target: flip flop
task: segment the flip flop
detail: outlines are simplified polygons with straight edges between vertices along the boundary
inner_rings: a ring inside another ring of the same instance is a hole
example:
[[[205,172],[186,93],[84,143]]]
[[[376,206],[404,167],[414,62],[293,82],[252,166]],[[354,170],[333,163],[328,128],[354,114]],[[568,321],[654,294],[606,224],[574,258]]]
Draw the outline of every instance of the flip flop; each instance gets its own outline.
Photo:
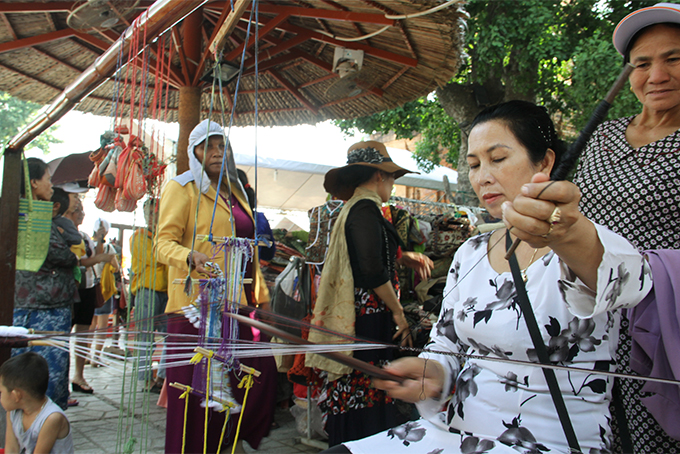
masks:
[[[73,392],[78,392],[88,394],[93,394],[94,390],[86,383],[80,384],[75,382],[71,382]]]
[[[79,402],[75,399],[68,399],[67,406],[70,407],[74,407],[79,405]]]

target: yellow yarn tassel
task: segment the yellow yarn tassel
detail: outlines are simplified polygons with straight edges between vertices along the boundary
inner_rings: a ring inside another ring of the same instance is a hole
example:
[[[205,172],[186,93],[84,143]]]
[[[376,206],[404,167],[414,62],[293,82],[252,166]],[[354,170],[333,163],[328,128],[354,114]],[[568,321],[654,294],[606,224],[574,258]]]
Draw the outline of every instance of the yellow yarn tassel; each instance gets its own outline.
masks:
[[[201,352],[197,353],[191,358],[190,363],[190,364],[194,365],[199,363],[203,358],[204,356]]]
[[[225,406],[223,406],[224,410],[222,411],[226,411],[225,420],[223,426],[219,443],[218,447],[217,454],[220,454],[222,445],[226,431],[227,424],[229,419],[230,419],[230,408]]]
[[[191,387],[187,386],[185,391],[180,395],[180,399],[185,399],[184,420],[183,425],[182,448],[181,453],[183,454],[185,453],[186,431],[187,420],[188,410],[188,403],[189,395],[191,391]]]
[[[240,430],[241,425],[244,413],[246,403],[249,391],[254,383],[252,374],[247,374],[242,380],[239,384],[237,388],[241,388],[245,387],[246,390],[244,396],[240,415],[235,435],[231,454],[235,454],[236,444],[239,436]]]
[[[203,453],[207,454],[207,447],[208,425],[209,408],[210,392],[210,380],[211,360],[211,356],[208,356],[207,360],[206,389],[205,396],[206,400],[205,402],[206,406],[205,410],[204,429],[204,446]]]

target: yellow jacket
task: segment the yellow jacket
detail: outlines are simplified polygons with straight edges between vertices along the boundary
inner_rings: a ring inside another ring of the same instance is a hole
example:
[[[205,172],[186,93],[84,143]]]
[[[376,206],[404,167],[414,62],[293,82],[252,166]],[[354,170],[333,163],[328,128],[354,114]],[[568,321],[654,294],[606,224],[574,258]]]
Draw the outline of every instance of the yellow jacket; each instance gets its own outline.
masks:
[[[183,307],[194,301],[197,296],[197,286],[194,286],[194,295],[188,298],[184,292],[184,284],[174,284],[175,279],[185,279],[188,271],[187,258],[191,248],[199,191],[189,171],[168,182],[161,197],[156,247],[158,261],[169,266],[168,302],[166,313],[178,312]],[[196,234],[209,234],[213,208],[217,194],[212,185],[207,192],[201,196]],[[232,233],[230,218],[230,209],[220,196],[218,201],[213,228],[213,236],[231,237]],[[253,286],[254,301],[258,304],[269,302],[269,292],[260,270],[256,247],[254,247]],[[246,198],[238,188],[232,188],[239,202],[252,219],[252,213]],[[212,246],[209,242],[195,241],[195,250],[212,257]],[[221,253],[213,261],[218,264],[225,262]],[[241,292],[241,304],[247,304],[245,292]],[[198,274],[194,270],[191,277],[198,278]]]
[[[148,229],[140,228],[135,231],[130,239],[131,261],[131,270],[133,274],[131,281],[131,290],[132,294],[136,294],[139,288],[145,288],[160,292],[167,292],[168,288],[168,267],[158,261],[154,253],[154,247],[153,234]]]

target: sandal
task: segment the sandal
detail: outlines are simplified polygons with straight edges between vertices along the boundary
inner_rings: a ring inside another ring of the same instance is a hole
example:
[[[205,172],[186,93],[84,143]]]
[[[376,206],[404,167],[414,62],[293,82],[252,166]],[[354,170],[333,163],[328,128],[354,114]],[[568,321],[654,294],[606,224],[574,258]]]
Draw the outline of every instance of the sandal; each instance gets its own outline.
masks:
[[[94,390],[88,385],[90,384],[84,383],[80,384],[75,382],[72,382],[72,388],[73,392],[78,392],[88,394],[93,394]]]
[[[68,407],[74,407],[79,405],[79,402],[75,399],[68,399],[67,406]]]

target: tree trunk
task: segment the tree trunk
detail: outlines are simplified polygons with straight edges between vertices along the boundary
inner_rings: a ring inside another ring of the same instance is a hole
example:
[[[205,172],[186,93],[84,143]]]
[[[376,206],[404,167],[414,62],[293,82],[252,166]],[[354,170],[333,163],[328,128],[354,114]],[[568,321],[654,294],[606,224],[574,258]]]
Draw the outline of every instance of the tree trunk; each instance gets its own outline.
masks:
[[[455,200],[458,205],[478,206],[479,202],[469,181],[469,168],[466,157],[467,153],[467,129],[477,114],[484,108],[502,101],[504,93],[503,85],[499,79],[489,79],[483,85],[451,83],[442,88],[437,89],[437,96],[442,107],[459,125],[461,132],[461,142],[459,152],[457,171],[458,175],[457,188]],[[484,103],[479,104],[478,100]]]

